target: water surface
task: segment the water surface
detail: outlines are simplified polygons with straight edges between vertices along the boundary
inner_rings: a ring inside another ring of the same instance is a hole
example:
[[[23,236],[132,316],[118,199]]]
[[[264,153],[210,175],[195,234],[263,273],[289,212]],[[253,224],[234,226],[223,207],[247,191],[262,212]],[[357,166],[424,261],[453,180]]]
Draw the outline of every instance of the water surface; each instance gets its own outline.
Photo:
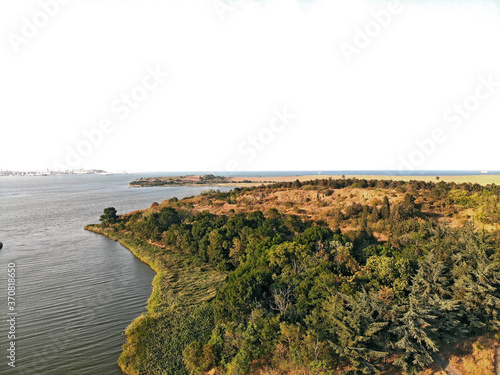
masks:
[[[123,331],[133,319],[143,313],[150,294],[154,272],[118,243],[104,237],[83,230],[84,225],[97,222],[105,207],[113,206],[121,213],[149,207],[152,202],[159,202],[174,196],[181,197],[198,194],[207,187],[129,188],[128,183],[140,175],[62,175],[58,176],[0,177],[0,240],[4,245],[0,253],[0,374],[51,375],[117,375],[122,374],[116,363],[124,341]],[[9,368],[6,353],[9,348],[7,314],[7,263],[16,263],[16,369]]]

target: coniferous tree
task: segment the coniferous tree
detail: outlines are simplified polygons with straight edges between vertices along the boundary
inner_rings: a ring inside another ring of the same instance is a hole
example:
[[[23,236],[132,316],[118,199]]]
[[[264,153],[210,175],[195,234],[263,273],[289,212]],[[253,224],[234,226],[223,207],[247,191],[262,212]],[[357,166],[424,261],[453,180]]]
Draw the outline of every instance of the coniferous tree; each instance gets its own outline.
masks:
[[[474,232],[474,228],[469,226],[460,232],[461,237],[460,239],[463,245],[458,253],[454,255],[453,260],[454,262],[452,272],[455,282],[453,286],[454,299],[459,300],[463,309],[463,316],[471,329],[489,327],[495,329],[500,328],[500,296],[499,292],[500,284],[500,268],[497,262],[494,261],[491,246],[486,239],[484,232],[479,234]]]
[[[389,201],[387,196],[384,196],[384,198],[380,213],[383,219],[388,219],[390,216],[390,206]]]
[[[431,323],[431,325],[427,331],[431,337],[447,342],[454,341],[454,335],[459,324],[457,311],[458,307],[458,302],[451,299],[451,294],[448,280],[446,276],[444,264],[436,259],[433,252],[429,252],[427,256],[420,261],[420,267],[417,273],[413,279],[411,290],[411,295],[418,300],[419,305],[427,307],[432,315],[436,317]]]
[[[353,374],[377,374],[379,370],[376,365],[378,359],[383,357],[387,354],[382,348],[377,345],[382,331],[388,323],[375,319],[376,314],[375,301],[371,300],[369,295],[364,290],[355,297],[341,294],[334,297],[326,306],[327,322],[330,324],[329,329],[336,339],[330,342],[331,346],[340,357],[348,361],[353,369]]]
[[[428,322],[437,318],[431,314],[430,309],[420,304],[415,296],[410,295],[408,302],[402,309],[400,316],[397,320],[397,325],[390,330],[394,337],[393,341],[390,345],[395,350],[399,357],[395,360],[394,364],[402,368],[408,374],[415,374],[424,367],[433,362],[431,354],[438,351],[436,343],[427,335],[426,328],[430,326]]]

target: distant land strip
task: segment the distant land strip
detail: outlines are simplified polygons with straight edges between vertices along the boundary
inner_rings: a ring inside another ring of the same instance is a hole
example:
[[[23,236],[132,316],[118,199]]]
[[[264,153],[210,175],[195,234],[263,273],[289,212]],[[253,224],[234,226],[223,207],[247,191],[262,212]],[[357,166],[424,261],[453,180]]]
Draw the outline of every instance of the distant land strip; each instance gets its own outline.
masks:
[[[246,187],[283,182],[290,182],[298,180],[302,182],[306,181],[331,178],[334,179],[352,178],[363,180],[387,180],[410,181],[412,180],[423,181],[466,183],[476,183],[481,185],[500,184],[500,175],[467,175],[445,176],[408,176],[396,175],[392,176],[384,175],[320,175],[273,176],[259,177],[250,176],[246,177],[236,177],[218,176],[211,174],[205,175],[193,175],[138,178],[128,184],[133,187],[158,187],[181,186],[231,186]]]

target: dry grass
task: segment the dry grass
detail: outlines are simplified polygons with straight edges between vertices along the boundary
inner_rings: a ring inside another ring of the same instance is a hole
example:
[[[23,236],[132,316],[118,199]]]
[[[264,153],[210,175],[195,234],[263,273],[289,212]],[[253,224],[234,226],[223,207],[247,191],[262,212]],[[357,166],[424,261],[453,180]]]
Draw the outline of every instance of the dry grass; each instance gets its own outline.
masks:
[[[402,199],[404,195],[392,189],[367,188],[361,189],[348,187],[343,189],[337,189],[331,196],[326,196],[322,193],[315,190],[295,189],[287,189],[283,188],[270,190],[262,190],[252,191],[239,195],[235,204],[231,204],[225,201],[220,201],[203,197],[198,196],[184,201],[193,204],[196,211],[209,211],[217,215],[227,214],[232,210],[238,213],[259,210],[264,212],[274,207],[283,214],[293,214],[312,219],[328,219],[328,212],[333,208],[344,209],[348,206],[355,203],[364,204],[372,204],[381,201],[377,206],[381,207],[382,198],[387,195],[391,204]],[[164,201],[155,210],[159,210],[164,206],[170,206],[170,202]]]
[[[176,203],[165,201],[159,205],[142,211],[151,212],[157,212],[166,206],[171,206],[184,208],[189,207],[196,212],[207,211],[217,215],[229,215],[233,213],[246,213],[258,210],[265,212],[272,208],[277,209],[281,214],[296,215],[305,220],[324,221],[331,228],[339,228],[345,233],[359,229],[359,225],[354,220],[339,220],[334,217],[337,210],[346,213],[346,208],[354,204],[377,206],[380,210],[384,196],[388,197],[391,206],[403,199],[405,192],[396,189],[372,187],[368,188],[357,188],[349,187],[338,189],[321,188],[305,185],[298,189],[279,188],[269,189],[264,187],[237,194],[235,200],[230,203],[226,200],[219,199],[214,195],[206,195],[183,199],[180,203],[184,206],[176,206]],[[475,209],[465,209],[460,206],[455,207],[457,211],[450,216],[451,205],[444,208],[434,207],[425,212],[434,214],[438,221],[446,220],[451,227],[461,226],[468,221],[475,221]],[[380,241],[387,241],[387,234],[378,232],[375,225],[372,229],[376,238]],[[500,229],[498,225],[485,225],[485,229],[492,230]],[[421,198],[417,198],[417,203],[429,203],[425,195]],[[494,176],[471,176],[488,178]],[[303,180],[312,176],[302,176]]]
[[[449,360],[452,365],[463,374],[472,375],[494,375],[494,366],[495,346],[498,344],[498,340],[493,333],[485,336],[471,340],[466,341],[457,346],[455,354],[450,357]]]
[[[451,348],[443,353],[445,358],[463,375],[494,375],[494,364],[495,348],[499,341],[499,333],[490,333],[483,336],[467,340]],[[289,370],[277,369],[260,369],[251,375],[317,375],[317,373],[303,369],[293,369]],[[419,375],[448,375],[438,366],[435,363],[419,373]],[[383,372],[383,375],[405,375],[400,371],[394,369],[387,372]]]

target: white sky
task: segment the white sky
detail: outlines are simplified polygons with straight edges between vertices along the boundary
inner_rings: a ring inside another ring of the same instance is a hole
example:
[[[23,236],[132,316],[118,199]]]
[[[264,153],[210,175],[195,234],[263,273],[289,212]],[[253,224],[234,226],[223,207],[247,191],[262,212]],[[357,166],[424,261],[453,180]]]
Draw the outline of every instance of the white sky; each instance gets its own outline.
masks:
[[[233,1],[231,8],[223,8],[220,0],[73,0],[54,8],[55,0],[0,1],[0,169],[44,169],[62,165],[74,168],[99,168],[107,170],[147,171],[258,170],[399,169],[404,164],[420,169],[499,169],[500,101],[500,14],[495,1],[403,2],[402,11],[382,21],[373,14],[387,14],[391,2],[346,0],[338,1],[301,1],[297,0]],[[91,131],[108,118],[114,128],[91,146],[82,131]],[[147,95],[130,113],[119,112],[121,96],[132,92]],[[149,86],[155,86],[147,70],[159,69],[170,74],[156,88],[140,89],[141,82],[147,77]],[[354,43],[359,30],[372,32],[367,47]],[[347,44],[357,49],[349,62],[343,51]],[[291,115],[284,125],[275,113],[284,111]],[[440,143],[423,141],[441,130]],[[427,155],[418,150],[418,141],[427,147]],[[34,36],[26,22],[36,21]],[[253,137],[261,137],[256,146],[249,143]],[[492,81],[488,88],[481,82]]]

